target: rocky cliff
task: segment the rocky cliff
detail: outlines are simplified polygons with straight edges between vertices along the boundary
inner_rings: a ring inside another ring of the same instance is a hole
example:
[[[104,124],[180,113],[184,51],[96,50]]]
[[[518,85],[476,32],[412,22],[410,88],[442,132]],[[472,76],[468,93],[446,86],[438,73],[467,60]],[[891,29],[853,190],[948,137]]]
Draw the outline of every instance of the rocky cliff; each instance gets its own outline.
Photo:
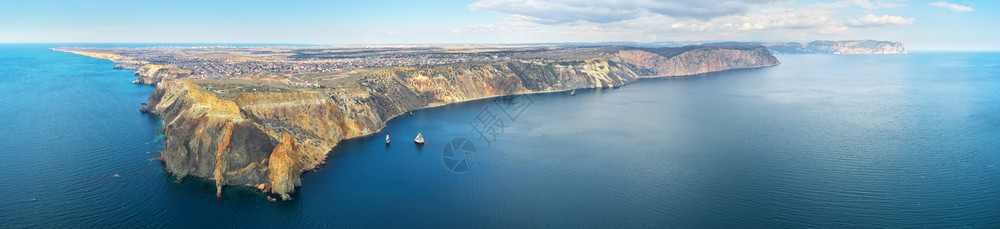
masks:
[[[354,77],[357,87],[330,89],[301,90],[288,92],[241,92],[233,98],[224,99],[198,85],[209,80],[173,79],[163,78],[147,101],[149,111],[163,116],[166,139],[164,150],[159,153],[167,171],[179,178],[198,177],[216,181],[219,193],[226,185],[251,187],[287,199],[300,183],[299,174],[323,164],[331,149],[343,139],[375,133],[383,128],[388,120],[413,109],[492,96],[523,93],[562,91],[571,89],[621,86],[645,77],[679,76],[741,68],[751,68],[779,65],[778,61],[763,47],[696,47],[656,49],[623,48],[612,54],[590,59],[539,62],[519,60],[412,67],[394,67]],[[143,76],[161,74],[164,69],[144,68],[136,73]]]

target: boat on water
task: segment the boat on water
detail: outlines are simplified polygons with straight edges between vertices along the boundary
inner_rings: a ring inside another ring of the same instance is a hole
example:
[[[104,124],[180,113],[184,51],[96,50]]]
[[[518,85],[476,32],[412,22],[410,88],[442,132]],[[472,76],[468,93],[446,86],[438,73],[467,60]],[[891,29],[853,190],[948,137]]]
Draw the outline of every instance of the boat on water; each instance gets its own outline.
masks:
[[[570,94],[571,96],[575,96],[575,90],[572,90]]]
[[[388,134],[387,134],[385,139],[385,143],[388,144],[390,144],[390,138]]]
[[[414,141],[417,144],[423,144],[425,143],[424,139],[420,133],[419,132]]]

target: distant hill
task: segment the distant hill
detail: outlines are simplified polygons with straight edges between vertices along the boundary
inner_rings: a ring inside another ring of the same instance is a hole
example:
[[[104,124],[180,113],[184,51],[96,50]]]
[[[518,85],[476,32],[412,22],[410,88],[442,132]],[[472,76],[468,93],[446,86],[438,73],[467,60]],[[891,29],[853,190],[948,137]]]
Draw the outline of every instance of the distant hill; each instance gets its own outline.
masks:
[[[702,45],[711,46],[737,46],[758,45],[768,47],[773,53],[786,54],[814,54],[818,53],[833,54],[903,54],[907,53],[901,42],[866,40],[849,40],[845,41],[813,41],[805,44],[796,42],[726,42],[706,43]]]

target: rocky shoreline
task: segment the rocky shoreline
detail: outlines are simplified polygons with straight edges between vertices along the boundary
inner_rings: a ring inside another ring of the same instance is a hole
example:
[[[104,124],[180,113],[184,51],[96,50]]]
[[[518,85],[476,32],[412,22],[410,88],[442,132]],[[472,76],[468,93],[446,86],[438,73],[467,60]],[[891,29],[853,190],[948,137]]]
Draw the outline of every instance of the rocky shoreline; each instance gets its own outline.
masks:
[[[120,68],[136,67],[137,83],[157,85],[147,101],[144,110],[162,116],[166,141],[160,156],[166,170],[178,178],[193,177],[215,180],[218,195],[225,186],[246,187],[269,193],[276,198],[289,200],[296,187],[301,185],[300,174],[323,164],[334,146],[344,139],[373,134],[383,129],[389,120],[412,110],[489,97],[516,94],[553,92],[576,89],[617,87],[631,83],[641,78],[681,76],[735,69],[775,66],[780,64],[767,48],[759,46],[725,47],[696,46],[683,48],[624,48],[610,55],[590,59],[537,62],[514,60],[483,63],[463,63],[427,66],[394,67],[365,74],[355,78],[358,87],[307,91],[281,92],[242,92],[231,98],[222,98],[197,84],[202,81],[181,78],[190,71],[146,63],[118,63]],[[121,57],[96,53],[73,53],[120,62]]]

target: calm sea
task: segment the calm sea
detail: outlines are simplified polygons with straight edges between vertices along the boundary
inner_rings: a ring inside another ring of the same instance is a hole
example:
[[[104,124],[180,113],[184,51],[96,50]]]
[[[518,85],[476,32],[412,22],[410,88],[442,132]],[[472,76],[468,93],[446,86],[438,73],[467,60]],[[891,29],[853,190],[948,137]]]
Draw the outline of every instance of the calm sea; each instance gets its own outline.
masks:
[[[226,189],[224,202],[215,201],[213,183],[190,179],[178,184],[153,160],[163,143],[159,118],[137,112],[153,87],[132,84],[132,70],[112,70],[112,62],[48,50],[52,45],[0,45],[0,194],[0,228],[23,227],[340,227],[547,227],[789,228],[1000,228],[1000,53],[919,52],[888,56],[780,55],[781,66],[675,78],[644,80],[621,88],[509,97],[483,100],[423,110],[392,120],[383,134],[343,142],[320,170],[305,174],[295,201],[272,204],[250,190]],[[429,143],[419,147],[409,142],[420,131]],[[384,144],[385,133],[392,135],[393,144]]]

